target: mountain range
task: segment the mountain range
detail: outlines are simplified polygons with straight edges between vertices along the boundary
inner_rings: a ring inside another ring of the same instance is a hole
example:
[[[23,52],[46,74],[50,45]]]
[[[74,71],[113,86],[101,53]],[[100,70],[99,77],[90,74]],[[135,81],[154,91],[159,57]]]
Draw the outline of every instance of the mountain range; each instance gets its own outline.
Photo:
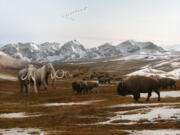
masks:
[[[151,42],[137,42],[132,40],[128,40],[121,43],[117,45],[113,45],[109,43],[106,43],[95,48],[87,49],[81,43],[76,40],[72,40],[64,44],[62,44],[54,42],[52,43],[48,42],[41,44],[30,43],[26,43],[8,44],[0,48],[0,52],[11,57],[25,61],[44,62],[51,61],[49,62],[56,61],[66,62],[73,61],[85,61],[95,59],[111,57],[120,56],[124,56],[138,54],[159,54],[167,52],[161,47]]]

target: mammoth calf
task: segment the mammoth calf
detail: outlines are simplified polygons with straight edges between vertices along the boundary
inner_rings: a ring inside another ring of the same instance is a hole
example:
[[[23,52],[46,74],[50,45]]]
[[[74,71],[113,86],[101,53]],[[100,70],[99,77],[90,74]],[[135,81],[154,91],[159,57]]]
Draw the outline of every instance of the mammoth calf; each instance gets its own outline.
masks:
[[[123,80],[118,84],[117,89],[118,94],[123,96],[128,95],[133,95],[136,102],[137,102],[140,97],[140,93],[148,93],[148,97],[147,97],[146,101],[149,101],[149,99],[151,96],[152,91],[155,91],[157,93],[158,97],[158,101],[160,101],[160,99],[159,84],[158,80],[150,77],[140,76],[131,76],[133,77],[129,77]]]

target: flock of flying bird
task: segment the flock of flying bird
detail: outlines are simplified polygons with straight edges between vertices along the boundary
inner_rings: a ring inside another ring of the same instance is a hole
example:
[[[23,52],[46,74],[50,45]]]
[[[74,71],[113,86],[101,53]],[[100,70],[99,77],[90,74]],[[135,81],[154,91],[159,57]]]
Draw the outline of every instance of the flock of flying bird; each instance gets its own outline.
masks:
[[[85,11],[86,11],[88,7],[86,6],[84,7],[79,9],[73,10],[62,16],[62,18],[68,19],[72,21],[76,20],[71,16]]]

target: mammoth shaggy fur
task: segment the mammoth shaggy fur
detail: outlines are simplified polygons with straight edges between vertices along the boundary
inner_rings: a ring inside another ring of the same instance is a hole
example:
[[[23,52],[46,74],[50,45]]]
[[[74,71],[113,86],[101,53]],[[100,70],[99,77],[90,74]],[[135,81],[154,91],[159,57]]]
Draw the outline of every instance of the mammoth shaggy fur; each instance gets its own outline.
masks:
[[[117,89],[118,94],[123,96],[128,95],[133,95],[136,102],[140,97],[140,93],[148,93],[148,97],[147,97],[146,101],[149,101],[149,99],[151,96],[152,91],[155,91],[157,93],[158,97],[158,101],[160,101],[160,99],[159,84],[158,80],[150,77],[140,76],[131,76],[133,77],[129,77],[123,80],[118,84]]]

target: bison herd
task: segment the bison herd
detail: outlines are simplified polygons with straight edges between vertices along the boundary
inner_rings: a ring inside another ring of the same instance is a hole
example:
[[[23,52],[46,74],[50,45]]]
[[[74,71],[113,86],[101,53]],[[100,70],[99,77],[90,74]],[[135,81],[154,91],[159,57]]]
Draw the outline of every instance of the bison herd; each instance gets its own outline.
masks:
[[[52,83],[54,88],[54,82],[56,78],[61,79],[66,78],[66,80],[72,78],[76,79],[72,83],[72,89],[78,94],[99,93],[99,85],[102,84],[108,84],[112,83],[112,81],[116,82],[118,81],[117,89],[117,93],[122,96],[131,95],[133,95],[135,102],[136,100],[137,102],[140,97],[140,93],[148,93],[148,95],[146,101],[149,101],[150,96],[151,98],[151,93],[154,91],[158,96],[158,101],[160,101],[160,94],[159,90],[161,89],[165,89],[172,88],[176,89],[176,82],[174,79],[168,78],[151,77],[139,76],[133,76],[124,78],[118,77],[115,76],[117,75],[111,75],[111,76],[107,73],[103,72],[99,73],[94,72],[88,76],[83,73],[70,74],[68,71],[65,71],[61,70],[62,72],[60,77],[59,73],[60,69],[55,71],[53,66],[51,65],[53,64],[47,64],[38,69],[33,66],[34,65],[29,65],[28,67],[23,69],[19,72],[19,77],[18,75],[21,91],[22,93],[23,91],[23,86],[25,86],[26,90],[26,92],[29,92],[30,88],[30,86],[31,82],[36,93],[38,92],[40,84],[42,83],[47,90],[48,86],[48,76],[51,75]],[[82,76],[83,74],[83,78],[81,80],[77,80],[76,78]],[[91,81],[95,79],[98,81]]]

